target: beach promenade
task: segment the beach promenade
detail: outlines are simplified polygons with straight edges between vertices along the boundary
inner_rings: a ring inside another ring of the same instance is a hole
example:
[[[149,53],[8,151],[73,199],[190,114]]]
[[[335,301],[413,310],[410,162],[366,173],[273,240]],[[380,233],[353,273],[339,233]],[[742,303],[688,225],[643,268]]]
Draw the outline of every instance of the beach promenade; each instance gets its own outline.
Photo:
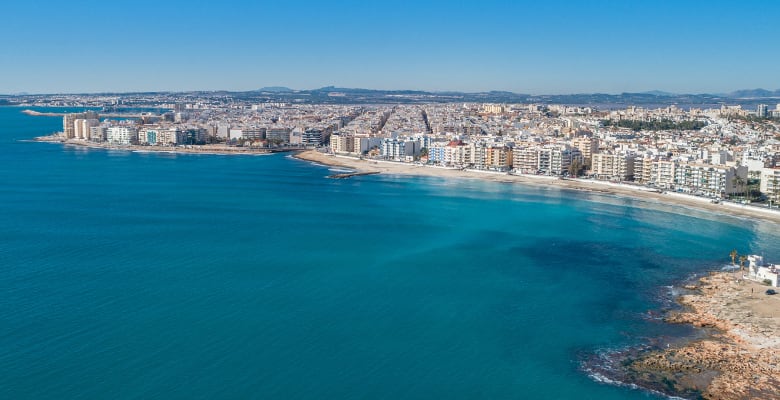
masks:
[[[721,214],[780,223],[780,211],[727,202],[713,203],[706,198],[670,192],[663,193],[651,188],[640,186],[585,179],[562,179],[557,177],[530,175],[519,175],[496,172],[425,166],[417,164],[359,159],[353,157],[324,154],[313,150],[296,153],[296,158],[317,163],[348,168],[363,172],[371,172],[396,175],[410,175],[455,178],[480,179],[498,182],[517,183],[575,190],[580,190],[634,198],[650,202],[659,202]]]

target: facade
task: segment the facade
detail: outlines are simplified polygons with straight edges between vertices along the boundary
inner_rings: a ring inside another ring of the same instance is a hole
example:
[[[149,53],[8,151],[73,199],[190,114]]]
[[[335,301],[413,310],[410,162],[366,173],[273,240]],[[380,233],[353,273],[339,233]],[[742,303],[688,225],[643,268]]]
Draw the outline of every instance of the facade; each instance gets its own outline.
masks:
[[[760,191],[766,195],[774,203],[780,202],[780,168],[761,168]]]
[[[95,127],[90,127],[89,132],[89,140],[95,142],[102,142],[106,141],[107,137],[107,126],[93,126]]]
[[[634,160],[634,181],[638,183],[646,184],[652,181],[652,175],[653,163],[654,159],[651,157],[636,157]]]
[[[764,118],[768,116],[768,105],[764,104],[759,104],[757,107],[757,111],[756,113],[758,117]]]
[[[301,136],[301,144],[305,146],[318,146],[322,143],[323,137],[323,131],[319,129],[313,129],[311,128],[304,131]]]
[[[500,171],[508,171],[512,169],[513,156],[512,149],[504,146],[499,147],[489,147],[485,149],[485,165],[488,169]]]
[[[281,144],[289,144],[290,140],[291,128],[266,128],[266,139],[270,142]]]
[[[78,119],[82,119],[85,117],[84,114],[67,114],[63,116],[63,134],[65,138],[70,139],[75,138],[75,121]]]
[[[593,155],[592,164],[591,168],[593,173],[598,179],[602,179],[620,181],[628,181],[634,179],[635,165],[636,156],[632,154],[620,154],[598,153]]]
[[[780,286],[780,282],[778,276],[780,273],[780,266],[771,264],[765,264],[762,256],[754,255],[749,255],[747,258],[749,262],[747,269],[747,278],[759,282],[768,282],[770,286],[775,287]]]
[[[572,144],[579,149],[582,154],[584,164],[590,166],[592,165],[592,158],[593,154],[597,153],[599,149],[599,139],[587,136],[579,137],[572,140]]]
[[[135,127],[127,126],[112,126],[107,129],[107,140],[109,143],[121,145],[128,145],[134,143],[137,139],[137,132]]]
[[[394,138],[386,138],[382,141],[381,148],[381,155],[386,158],[396,160],[410,160],[419,155],[421,147],[418,141],[410,140],[405,140]]]
[[[331,152],[336,153],[355,153],[354,142],[354,136],[342,134],[332,134],[330,141],[330,146]]]

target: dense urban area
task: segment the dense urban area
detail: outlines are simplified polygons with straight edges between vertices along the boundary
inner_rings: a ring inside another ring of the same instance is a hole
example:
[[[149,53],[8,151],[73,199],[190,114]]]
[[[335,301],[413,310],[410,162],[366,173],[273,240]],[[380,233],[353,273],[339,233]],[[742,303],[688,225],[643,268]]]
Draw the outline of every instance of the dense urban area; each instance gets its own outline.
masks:
[[[63,114],[63,131],[56,138],[73,143],[172,149],[205,146],[261,151],[312,148],[333,154],[449,168],[493,171],[501,173],[579,177],[632,184],[720,199],[727,198],[772,206],[780,197],[780,105],[757,104],[750,107],[722,104],[718,107],[632,106],[602,110],[588,106],[468,102],[446,102],[390,104],[303,104],[299,102],[269,101],[259,103],[220,96],[149,96],[137,95],[131,103],[121,97],[105,96],[35,98],[20,106],[71,107],[89,111]],[[342,97],[343,93],[331,92],[330,97]]]

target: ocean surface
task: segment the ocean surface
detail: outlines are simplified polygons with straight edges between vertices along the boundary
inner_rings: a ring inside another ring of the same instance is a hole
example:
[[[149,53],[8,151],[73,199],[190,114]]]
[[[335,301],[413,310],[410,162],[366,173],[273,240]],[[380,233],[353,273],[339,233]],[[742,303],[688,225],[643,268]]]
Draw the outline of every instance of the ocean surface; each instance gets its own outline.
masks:
[[[61,119],[21,115],[19,108],[0,108],[0,399],[469,399],[645,399],[659,396],[638,389],[599,381],[583,365],[592,355],[638,345],[652,338],[684,334],[685,328],[665,325],[652,316],[671,302],[669,285],[726,264],[732,248],[780,261],[780,231],[776,225],[610,196],[481,181],[375,175],[343,180],[326,179],[330,169],[280,155],[264,156],[176,155],[97,150],[23,140],[61,130]]]

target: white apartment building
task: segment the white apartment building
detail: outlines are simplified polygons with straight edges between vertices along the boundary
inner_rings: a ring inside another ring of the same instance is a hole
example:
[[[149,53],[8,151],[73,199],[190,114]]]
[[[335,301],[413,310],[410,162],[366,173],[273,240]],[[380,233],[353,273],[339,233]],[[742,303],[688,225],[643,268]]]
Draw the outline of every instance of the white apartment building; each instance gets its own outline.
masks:
[[[760,191],[769,197],[774,204],[780,202],[780,168],[762,168],[761,170]]]
[[[137,133],[135,127],[125,126],[112,126],[107,129],[107,142],[114,144],[125,145],[132,144],[137,138]]]

